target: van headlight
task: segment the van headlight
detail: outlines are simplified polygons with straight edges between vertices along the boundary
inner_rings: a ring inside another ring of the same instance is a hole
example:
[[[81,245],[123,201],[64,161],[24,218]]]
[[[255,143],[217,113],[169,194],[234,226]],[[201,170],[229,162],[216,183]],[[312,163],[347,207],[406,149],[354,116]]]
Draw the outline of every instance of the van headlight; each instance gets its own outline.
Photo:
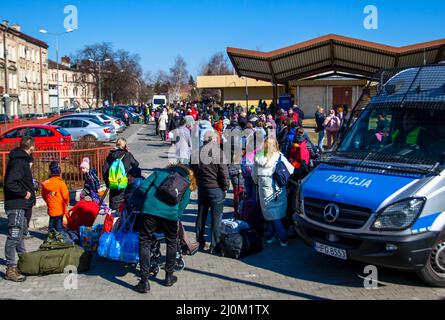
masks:
[[[385,208],[379,212],[375,221],[372,227],[373,230],[378,231],[402,231],[407,229],[413,225],[418,217],[422,211],[424,207],[426,200],[425,198],[411,198],[393,204]]]

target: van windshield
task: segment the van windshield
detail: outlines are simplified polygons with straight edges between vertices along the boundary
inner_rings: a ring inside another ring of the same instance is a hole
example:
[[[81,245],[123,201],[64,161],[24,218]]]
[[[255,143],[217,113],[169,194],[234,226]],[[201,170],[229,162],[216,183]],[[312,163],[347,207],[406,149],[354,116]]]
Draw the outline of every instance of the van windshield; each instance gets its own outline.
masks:
[[[166,103],[167,102],[163,99],[154,99],[153,104],[156,105],[165,105]]]
[[[337,155],[348,154],[348,158],[360,160],[370,160],[383,163],[434,165],[438,163],[442,164],[445,151],[445,108],[434,106],[417,108],[413,105],[404,107],[372,108],[364,110],[351,129],[347,134],[337,149]]]

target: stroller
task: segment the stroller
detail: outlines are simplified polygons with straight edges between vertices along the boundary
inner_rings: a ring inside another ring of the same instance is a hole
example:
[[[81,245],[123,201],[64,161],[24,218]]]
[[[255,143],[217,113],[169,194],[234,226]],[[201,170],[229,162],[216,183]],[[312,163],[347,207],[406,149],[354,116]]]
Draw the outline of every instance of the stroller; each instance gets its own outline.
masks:
[[[188,255],[192,256],[197,253],[199,247],[199,243],[190,243],[186,233],[185,232],[183,224],[180,221],[178,224],[178,231],[177,248],[175,270],[176,272],[180,272],[184,270],[186,266],[183,256]],[[150,274],[155,278],[159,273],[161,269],[166,266],[162,263],[161,244],[165,239],[165,235],[162,233],[154,233],[154,240],[151,251],[151,257]]]

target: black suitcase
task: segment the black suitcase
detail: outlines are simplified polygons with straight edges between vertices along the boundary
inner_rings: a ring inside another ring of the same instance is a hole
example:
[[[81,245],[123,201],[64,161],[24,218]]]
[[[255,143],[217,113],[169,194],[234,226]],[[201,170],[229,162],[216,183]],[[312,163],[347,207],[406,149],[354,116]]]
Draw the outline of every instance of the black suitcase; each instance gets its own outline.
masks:
[[[235,259],[240,259],[245,257],[263,251],[263,245],[261,239],[258,235],[255,230],[244,230],[239,233],[224,235],[223,236],[220,244],[222,256]]]

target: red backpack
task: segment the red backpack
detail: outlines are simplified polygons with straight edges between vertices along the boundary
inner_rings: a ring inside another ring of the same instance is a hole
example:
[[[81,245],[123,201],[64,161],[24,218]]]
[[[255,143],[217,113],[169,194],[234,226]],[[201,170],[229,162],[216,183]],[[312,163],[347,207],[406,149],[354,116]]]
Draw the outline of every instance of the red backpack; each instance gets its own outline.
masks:
[[[290,157],[290,161],[295,168],[300,168],[302,164],[302,161],[305,161],[308,165],[310,161],[310,155],[309,151],[307,147],[307,141],[303,141],[303,142],[299,144],[299,147],[296,147],[292,146],[289,157]]]
[[[81,226],[92,227],[100,211],[100,207],[96,202],[81,200],[68,212],[66,216],[67,220],[67,229],[74,231],[79,231]]]

